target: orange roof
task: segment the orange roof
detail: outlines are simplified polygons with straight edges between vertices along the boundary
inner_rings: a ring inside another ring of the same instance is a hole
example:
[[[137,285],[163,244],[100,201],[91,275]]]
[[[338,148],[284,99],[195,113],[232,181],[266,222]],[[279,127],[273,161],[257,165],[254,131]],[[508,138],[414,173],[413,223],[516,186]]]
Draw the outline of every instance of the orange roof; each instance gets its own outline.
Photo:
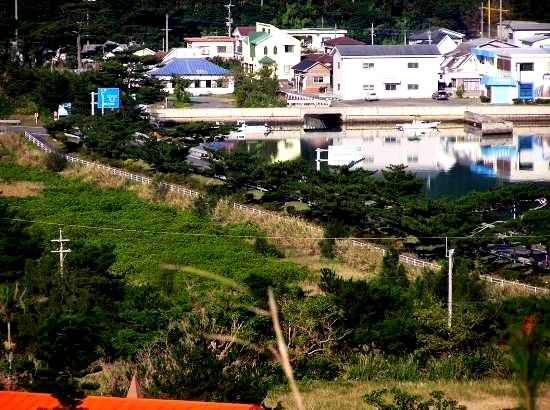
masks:
[[[255,405],[245,404],[238,404],[173,400],[107,397],[101,396],[87,396],[80,405],[88,410],[261,410],[261,408]],[[55,406],[59,406],[59,403],[51,394],[39,393],[6,391],[0,391],[0,409],[5,410],[36,410],[39,408],[42,410],[52,410]]]

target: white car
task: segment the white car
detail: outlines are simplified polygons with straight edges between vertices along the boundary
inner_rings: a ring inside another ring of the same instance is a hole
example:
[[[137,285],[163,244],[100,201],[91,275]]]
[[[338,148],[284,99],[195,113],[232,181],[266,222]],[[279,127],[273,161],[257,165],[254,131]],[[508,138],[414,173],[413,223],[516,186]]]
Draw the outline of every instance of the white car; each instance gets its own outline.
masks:
[[[365,101],[377,101],[378,99],[376,92],[371,92],[367,93],[366,98],[365,96]]]

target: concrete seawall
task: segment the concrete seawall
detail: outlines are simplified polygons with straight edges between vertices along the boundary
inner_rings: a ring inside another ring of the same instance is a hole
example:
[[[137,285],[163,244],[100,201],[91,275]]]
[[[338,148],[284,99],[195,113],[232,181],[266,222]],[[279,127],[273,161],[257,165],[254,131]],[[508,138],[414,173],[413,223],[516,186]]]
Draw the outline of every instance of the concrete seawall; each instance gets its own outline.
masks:
[[[415,106],[388,106],[378,105],[354,107],[290,107],[268,108],[211,108],[159,109],[151,110],[152,115],[160,121],[189,122],[202,120],[209,121],[229,121],[244,120],[252,122],[263,122],[285,124],[303,124],[304,115],[339,114],[345,124],[407,121],[417,118],[428,120],[451,121],[464,121],[464,111],[471,111],[479,114],[493,115],[505,120],[520,122],[527,122],[550,121],[550,105],[477,105],[437,105]]]

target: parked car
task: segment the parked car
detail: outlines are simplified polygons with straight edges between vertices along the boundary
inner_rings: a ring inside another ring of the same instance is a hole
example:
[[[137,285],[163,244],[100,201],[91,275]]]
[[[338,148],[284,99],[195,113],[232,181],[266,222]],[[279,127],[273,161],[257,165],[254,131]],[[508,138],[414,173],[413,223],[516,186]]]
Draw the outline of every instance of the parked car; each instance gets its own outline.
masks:
[[[446,91],[440,90],[441,91],[434,92],[432,95],[432,99],[437,100],[448,100],[449,97]]]
[[[366,98],[365,96],[365,101],[377,101],[378,99],[376,92],[371,92],[367,93]]]

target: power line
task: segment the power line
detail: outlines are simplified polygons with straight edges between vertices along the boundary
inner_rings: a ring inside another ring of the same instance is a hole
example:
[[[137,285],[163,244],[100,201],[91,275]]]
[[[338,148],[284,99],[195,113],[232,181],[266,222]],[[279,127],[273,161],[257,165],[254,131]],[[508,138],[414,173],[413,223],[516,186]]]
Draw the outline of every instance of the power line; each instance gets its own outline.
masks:
[[[61,227],[96,230],[112,231],[134,233],[156,234],[179,235],[183,236],[206,237],[233,238],[253,239],[257,238],[274,239],[332,240],[354,240],[358,241],[365,240],[375,240],[388,241],[407,240],[413,237],[417,239],[458,239],[471,240],[482,239],[482,237],[462,236],[418,236],[412,235],[400,237],[376,237],[372,236],[368,237],[336,237],[314,236],[294,236],[284,235],[280,236],[272,235],[246,235],[196,233],[162,230],[156,230],[140,229],[128,227],[116,227],[73,224],[58,222],[53,222],[15,218],[2,217],[1,219],[17,222],[40,224]],[[543,238],[550,237],[550,234],[542,234],[540,235],[509,235],[505,238]]]

